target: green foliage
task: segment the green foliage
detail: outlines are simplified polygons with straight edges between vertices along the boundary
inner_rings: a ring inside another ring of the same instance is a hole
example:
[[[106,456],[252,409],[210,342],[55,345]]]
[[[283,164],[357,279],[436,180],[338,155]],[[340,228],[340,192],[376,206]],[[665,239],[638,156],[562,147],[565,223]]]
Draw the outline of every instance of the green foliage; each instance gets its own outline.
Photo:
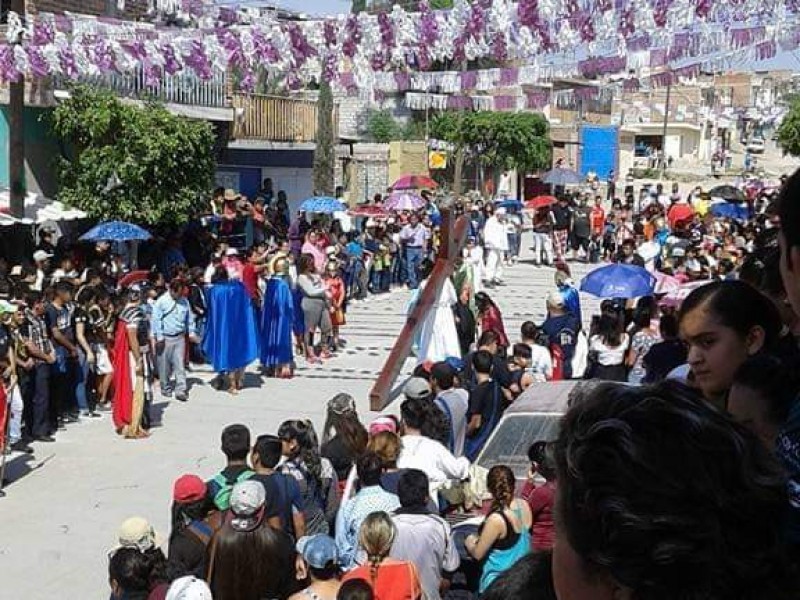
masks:
[[[501,112],[480,111],[462,113],[446,112],[434,118],[431,125],[431,137],[450,142],[464,149],[479,161],[487,165],[502,169],[516,169],[523,173],[549,166],[551,159],[551,146],[548,121],[540,114],[528,112],[507,113]]]
[[[356,13],[363,12],[367,8],[367,4],[366,0],[352,0],[351,5],[351,12]]]
[[[365,131],[370,141],[378,143],[386,143],[402,138],[402,128],[392,115],[389,110],[373,110],[367,113]]]
[[[777,140],[784,153],[794,156],[800,156],[800,100],[794,100],[777,131]]]
[[[78,87],[72,91],[70,98],[59,105],[53,113],[51,127],[56,136],[71,150],[71,159],[61,158],[59,162],[59,200],[85,211],[93,218],[125,220],[147,225],[184,223],[195,213],[203,194],[207,194],[213,184],[215,135],[209,123],[172,115],[164,107],[152,104],[142,108],[121,102],[110,92]],[[117,179],[119,185],[109,185]]]
[[[334,143],[334,126],[333,121],[334,105],[332,91],[329,82],[323,80],[320,84],[318,103],[318,123],[316,145],[314,154],[313,177],[315,194],[332,196],[334,191],[335,150]]]

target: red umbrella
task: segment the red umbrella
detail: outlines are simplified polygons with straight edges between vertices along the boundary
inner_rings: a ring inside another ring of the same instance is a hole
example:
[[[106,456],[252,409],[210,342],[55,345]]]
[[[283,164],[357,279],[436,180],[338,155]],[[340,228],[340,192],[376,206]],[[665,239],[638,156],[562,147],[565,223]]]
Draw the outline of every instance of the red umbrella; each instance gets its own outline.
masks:
[[[361,205],[349,210],[348,214],[352,217],[381,218],[385,218],[389,216],[383,206],[373,205]]]
[[[554,205],[558,200],[553,196],[541,195],[525,202],[525,208],[528,209],[536,210]]]
[[[439,186],[432,178],[422,175],[404,175],[392,184],[392,190],[421,189],[435,189]]]
[[[147,280],[150,271],[144,270],[139,270],[137,271],[133,271],[125,275],[119,279],[118,284],[119,288],[124,288],[132,286],[133,284],[141,282]]]

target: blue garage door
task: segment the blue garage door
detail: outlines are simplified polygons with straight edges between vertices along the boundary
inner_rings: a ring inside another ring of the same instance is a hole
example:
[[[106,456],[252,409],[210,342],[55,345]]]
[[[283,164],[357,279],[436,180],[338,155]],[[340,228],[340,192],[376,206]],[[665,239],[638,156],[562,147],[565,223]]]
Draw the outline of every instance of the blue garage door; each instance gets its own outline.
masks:
[[[618,150],[618,130],[617,126],[582,125],[580,131],[581,154],[580,167],[580,174],[584,177],[592,170],[601,180],[605,180],[611,170],[617,170]]]

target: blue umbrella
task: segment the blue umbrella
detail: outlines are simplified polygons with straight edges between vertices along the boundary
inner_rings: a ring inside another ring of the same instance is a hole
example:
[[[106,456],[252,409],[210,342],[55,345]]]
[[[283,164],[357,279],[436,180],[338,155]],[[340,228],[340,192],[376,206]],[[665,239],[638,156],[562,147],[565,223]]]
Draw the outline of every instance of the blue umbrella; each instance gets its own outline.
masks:
[[[581,280],[580,290],[601,298],[630,298],[653,295],[656,284],[656,278],[644,268],[634,265],[612,264],[596,269]]]
[[[749,208],[745,205],[740,205],[727,202],[719,202],[721,203],[712,204],[709,209],[712,215],[722,218],[729,218],[739,220],[747,220],[749,217]]]
[[[152,237],[150,233],[144,229],[134,224],[120,221],[111,221],[99,224],[80,237],[82,241],[111,241],[118,242],[138,240],[148,240]]]
[[[503,199],[495,201],[495,208],[504,208],[508,211],[519,211],[523,209],[523,204],[520,200],[516,199]]]
[[[542,180],[546,184],[557,186],[562,186],[573,185],[581,183],[582,179],[578,173],[570,169],[557,167],[546,173]]]
[[[341,202],[335,198],[319,196],[320,197],[312,197],[307,199],[300,205],[299,210],[309,213],[319,213],[328,214],[345,210],[345,208]]]

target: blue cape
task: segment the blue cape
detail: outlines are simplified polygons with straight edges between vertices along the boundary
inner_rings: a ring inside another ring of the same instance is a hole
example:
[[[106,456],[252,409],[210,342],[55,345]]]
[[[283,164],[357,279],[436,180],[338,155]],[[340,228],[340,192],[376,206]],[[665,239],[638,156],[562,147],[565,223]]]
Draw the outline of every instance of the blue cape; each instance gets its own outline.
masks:
[[[273,277],[268,280],[260,316],[260,360],[263,365],[269,367],[290,364],[293,360],[293,345],[294,299],[290,288],[284,280]]]
[[[254,312],[251,301],[241,281],[232,281],[212,285],[207,292],[207,320],[202,346],[204,354],[212,362],[215,372],[226,372],[245,367],[255,360],[258,355],[258,350]]]

